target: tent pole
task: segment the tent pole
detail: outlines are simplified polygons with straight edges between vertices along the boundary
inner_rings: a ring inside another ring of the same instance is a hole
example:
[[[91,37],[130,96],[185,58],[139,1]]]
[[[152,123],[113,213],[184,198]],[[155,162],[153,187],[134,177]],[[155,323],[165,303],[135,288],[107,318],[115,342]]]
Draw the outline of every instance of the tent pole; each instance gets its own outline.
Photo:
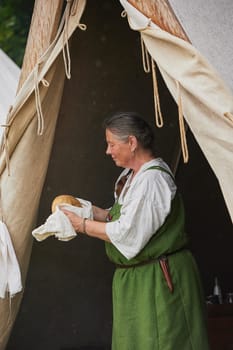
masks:
[[[63,4],[64,0],[35,0],[34,8],[31,23],[24,56],[22,68],[18,87],[18,91],[22,86],[25,81],[33,69],[37,62],[39,58],[43,53],[48,48],[55,36],[57,31],[62,11]]]

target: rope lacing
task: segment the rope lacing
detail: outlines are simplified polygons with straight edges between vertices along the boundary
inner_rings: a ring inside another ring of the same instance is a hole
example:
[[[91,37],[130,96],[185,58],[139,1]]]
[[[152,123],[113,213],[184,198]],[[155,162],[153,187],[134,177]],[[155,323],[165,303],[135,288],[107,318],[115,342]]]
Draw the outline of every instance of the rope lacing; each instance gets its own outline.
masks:
[[[45,78],[39,79],[39,69],[40,65],[46,61],[48,56],[55,46],[59,39],[59,38],[63,38],[63,53],[66,75],[69,79],[71,77],[70,70],[71,65],[70,58],[68,43],[68,30],[69,14],[73,15],[76,13],[78,6],[78,0],[73,1],[71,0],[67,0],[67,5],[62,17],[55,37],[52,42],[47,49],[43,54],[38,60],[38,62],[35,66],[32,74],[33,74],[35,94],[35,100],[38,122],[37,134],[42,136],[44,129],[44,120],[41,103],[39,86],[40,81],[44,87],[49,87],[49,82]],[[11,106],[6,118],[10,122],[7,124],[0,125],[5,128],[2,139],[1,146],[1,152],[5,151],[5,156],[6,166],[8,170],[8,175],[10,175],[9,158],[8,132],[17,114],[10,115],[12,114],[13,107]],[[86,24],[79,24],[78,27],[82,30],[86,30]],[[71,7],[71,2],[72,4],[72,10]]]
[[[141,48],[142,56],[143,68],[146,73],[152,72],[153,90],[154,102],[155,114],[155,118],[156,126],[160,128],[164,125],[162,113],[160,103],[159,93],[158,88],[158,84],[156,70],[156,66],[154,61],[152,57],[150,56],[148,51],[141,36]]]
[[[41,136],[43,134],[44,130],[44,119],[41,102],[39,87],[38,72],[39,68],[39,64],[38,63],[35,67],[34,71],[34,75],[35,93],[35,99],[37,115],[38,120],[37,135]],[[42,86],[48,87],[49,86],[49,82],[45,79],[43,78],[40,82],[44,85]]]
[[[160,105],[160,101],[158,88],[158,84],[156,70],[156,66],[154,61],[151,56],[152,75],[153,83],[154,100],[155,108],[155,118],[157,127],[163,127],[164,123],[163,122],[163,118]]]
[[[179,124],[180,134],[181,142],[181,146],[184,163],[187,163],[189,158],[189,156],[187,144],[186,133],[184,120],[183,113],[182,102],[181,93],[180,84],[177,80],[176,82],[177,88],[177,96],[178,106]]]
[[[156,127],[162,127],[164,123],[163,122],[163,118],[160,105],[157,76],[156,75],[156,65],[151,55],[151,63],[149,59],[149,54],[141,35],[141,46],[142,56],[143,68],[146,73],[152,72],[153,87],[154,97],[155,115]],[[183,157],[184,163],[187,163],[189,158],[186,135],[185,124],[183,114],[182,101],[181,96],[180,85],[178,81],[176,81],[177,89],[177,97],[178,111],[179,125],[181,142],[181,146]],[[230,119],[232,115],[228,113],[224,113],[225,116]]]
[[[67,6],[65,12],[65,21],[63,35],[63,50],[62,48],[64,63],[66,76],[69,80],[71,77],[71,63],[69,47],[68,38],[68,24],[70,13],[71,5],[71,1],[69,0],[67,0]]]
[[[123,10],[121,13],[121,17],[123,18],[127,17],[127,13],[126,10]]]
[[[150,63],[148,50],[146,48],[144,42],[142,38],[142,36],[140,36],[142,56],[143,66],[144,71],[147,73],[151,72],[150,71]]]
[[[77,10],[77,8],[78,2],[74,2],[73,5],[72,9],[71,6],[71,0],[67,0],[67,6],[65,12],[65,21],[63,35],[63,48],[62,50],[66,76],[69,80],[71,77],[71,62],[69,46],[68,37],[68,31],[69,19],[70,15],[74,15]],[[80,24],[79,22],[78,26],[81,30],[85,31],[87,27],[85,24]]]

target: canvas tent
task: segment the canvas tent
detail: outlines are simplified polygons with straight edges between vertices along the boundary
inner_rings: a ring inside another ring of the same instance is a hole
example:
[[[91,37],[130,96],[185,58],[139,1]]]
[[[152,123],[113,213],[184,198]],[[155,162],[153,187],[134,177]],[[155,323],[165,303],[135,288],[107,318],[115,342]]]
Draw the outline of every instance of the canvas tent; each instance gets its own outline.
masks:
[[[66,73],[69,78],[70,73],[69,69],[70,59],[66,49],[67,40],[77,28],[86,29],[80,23],[80,19],[85,6],[85,1],[76,1],[67,3],[67,12],[63,24],[58,31],[59,35],[42,57],[19,91],[7,120],[8,126],[5,131],[7,142],[1,155],[1,179],[2,217],[9,230],[21,268],[24,282],[26,277],[32,243],[31,232],[35,222],[41,193],[49,161],[63,88],[65,74],[62,68],[65,61]],[[172,94],[182,108],[186,120],[212,167],[223,191],[229,212],[232,216],[233,204],[232,194],[229,190],[233,173],[232,156],[232,94],[223,81],[204,58],[188,43],[162,30],[145,17],[131,14],[132,8],[128,8],[129,3],[121,3],[126,6],[130,25],[133,29],[141,32],[146,47],[153,59],[157,64]],[[4,348],[19,307],[22,295],[17,295],[11,301],[11,311],[9,307],[9,300],[0,300],[1,315],[0,330],[1,347]],[[30,168],[30,187],[27,176]],[[20,195],[22,200],[15,200]],[[175,59],[176,64],[175,70],[173,63]],[[7,156],[11,159],[8,165]],[[14,203],[14,211],[10,210]]]
[[[4,125],[7,115],[8,111],[10,107],[14,100],[16,94],[17,88],[19,82],[20,70],[18,66],[10,59],[10,57],[5,54],[5,52],[0,49],[0,78],[1,82],[0,91],[0,101],[1,99],[0,108],[0,123]],[[0,138],[3,131],[1,127],[0,134]]]

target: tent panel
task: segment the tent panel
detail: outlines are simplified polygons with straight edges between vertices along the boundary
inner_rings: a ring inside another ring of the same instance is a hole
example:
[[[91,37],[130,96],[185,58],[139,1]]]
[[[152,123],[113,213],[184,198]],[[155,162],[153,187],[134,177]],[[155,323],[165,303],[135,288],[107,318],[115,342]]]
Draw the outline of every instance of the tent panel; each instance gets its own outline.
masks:
[[[204,0],[206,1],[198,0],[194,1],[190,0],[169,0],[172,8],[178,19],[192,43],[211,64],[213,66],[229,88],[233,91],[232,69],[233,63],[233,41],[227,38],[232,38],[233,18],[233,4],[232,0]]]

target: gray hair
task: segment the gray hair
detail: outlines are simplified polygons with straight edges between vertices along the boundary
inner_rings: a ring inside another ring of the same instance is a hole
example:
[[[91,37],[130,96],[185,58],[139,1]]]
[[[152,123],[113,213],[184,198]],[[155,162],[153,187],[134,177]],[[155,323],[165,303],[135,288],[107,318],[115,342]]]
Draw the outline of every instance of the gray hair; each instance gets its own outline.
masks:
[[[152,129],[149,125],[138,113],[134,112],[118,112],[114,114],[109,118],[105,119],[103,124],[104,128],[109,130],[115,135],[116,135],[119,140],[126,142],[129,136],[131,135],[135,136],[142,148],[147,149],[153,151],[154,135]]]

